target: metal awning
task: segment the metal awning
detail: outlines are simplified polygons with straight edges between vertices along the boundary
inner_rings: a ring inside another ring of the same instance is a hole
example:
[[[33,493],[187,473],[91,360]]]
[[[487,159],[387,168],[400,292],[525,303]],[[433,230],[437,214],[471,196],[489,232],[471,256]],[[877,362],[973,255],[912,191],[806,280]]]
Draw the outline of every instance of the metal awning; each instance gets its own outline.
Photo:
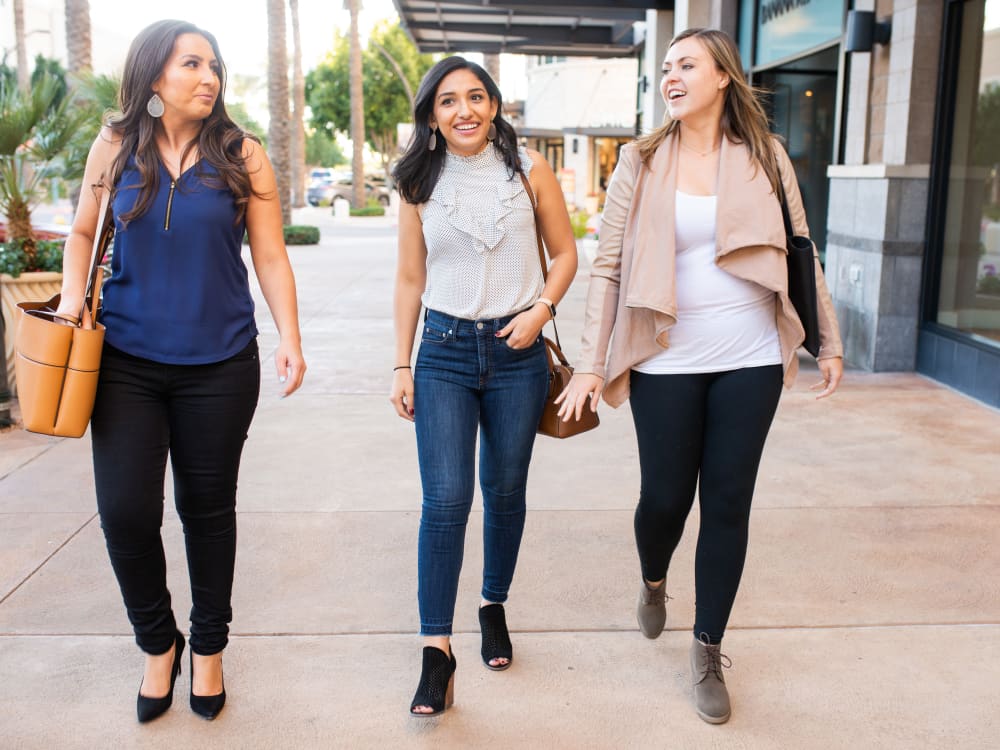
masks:
[[[676,0],[622,0],[615,2],[600,0],[547,0],[543,2],[523,0],[450,0],[443,2],[428,0],[393,0],[402,24],[422,53],[456,53],[464,52],[611,57],[631,56],[641,40],[636,39],[633,23],[645,20],[647,10],[673,10]]]

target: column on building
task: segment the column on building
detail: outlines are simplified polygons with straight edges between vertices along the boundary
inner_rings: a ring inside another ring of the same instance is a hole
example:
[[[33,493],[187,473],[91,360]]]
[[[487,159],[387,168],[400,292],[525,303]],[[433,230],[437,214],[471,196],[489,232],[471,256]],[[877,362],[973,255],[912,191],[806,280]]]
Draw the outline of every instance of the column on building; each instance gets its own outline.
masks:
[[[829,167],[830,193],[826,243],[826,275],[838,314],[848,362],[872,371],[913,370],[916,362],[922,270],[926,246],[925,232],[940,38],[941,0],[856,0],[856,10],[874,10],[877,17],[892,21],[890,43],[875,46],[871,52],[851,52],[847,91],[844,163]]]

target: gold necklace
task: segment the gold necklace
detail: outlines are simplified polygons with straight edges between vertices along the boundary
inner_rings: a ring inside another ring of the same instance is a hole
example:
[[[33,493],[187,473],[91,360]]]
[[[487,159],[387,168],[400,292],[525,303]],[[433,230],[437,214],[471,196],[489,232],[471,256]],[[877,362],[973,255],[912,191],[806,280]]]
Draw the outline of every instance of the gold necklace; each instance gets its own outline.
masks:
[[[681,147],[694,153],[701,157],[707,156],[721,148],[721,141],[718,145],[711,149],[707,151],[702,152],[695,149],[683,143],[683,141],[679,141]]]

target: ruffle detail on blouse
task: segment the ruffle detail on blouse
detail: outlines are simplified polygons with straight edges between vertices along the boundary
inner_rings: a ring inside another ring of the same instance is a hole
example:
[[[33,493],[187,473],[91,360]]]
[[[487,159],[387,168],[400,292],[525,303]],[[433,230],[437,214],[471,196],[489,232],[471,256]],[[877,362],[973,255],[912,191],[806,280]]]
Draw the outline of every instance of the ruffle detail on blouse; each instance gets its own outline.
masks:
[[[496,248],[507,234],[507,218],[514,210],[519,196],[526,193],[519,177],[512,180],[498,179],[483,187],[480,192],[458,192],[455,180],[441,180],[430,199],[443,207],[449,224],[457,230],[471,236],[475,241],[475,247],[478,252],[485,253]]]

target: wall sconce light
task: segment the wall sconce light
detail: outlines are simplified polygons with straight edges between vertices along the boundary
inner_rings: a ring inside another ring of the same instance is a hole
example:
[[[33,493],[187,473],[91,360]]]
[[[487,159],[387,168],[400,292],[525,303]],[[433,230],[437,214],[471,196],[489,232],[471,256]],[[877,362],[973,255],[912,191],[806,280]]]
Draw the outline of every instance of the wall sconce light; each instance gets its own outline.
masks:
[[[876,21],[874,11],[868,11],[852,10],[848,12],[845,39],[845,52],[872,52],[874,44],[887,44],[891,36],[891,19]]]

